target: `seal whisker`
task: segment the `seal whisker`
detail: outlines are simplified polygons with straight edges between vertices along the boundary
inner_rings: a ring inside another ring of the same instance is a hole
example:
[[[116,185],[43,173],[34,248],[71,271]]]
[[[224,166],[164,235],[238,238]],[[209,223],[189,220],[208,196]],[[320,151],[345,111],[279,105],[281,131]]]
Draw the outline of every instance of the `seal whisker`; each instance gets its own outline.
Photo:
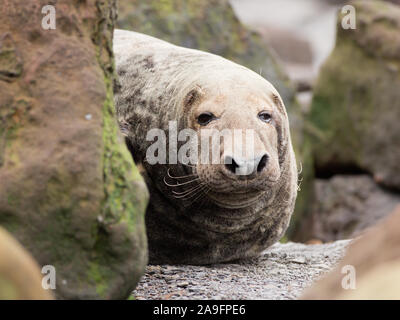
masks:
[[[199,188],[199,187],[203,185],[204,184],[200,184],[188,190],[186,190],[182,192],[180,192],[172,191],[173,194],[178,195],[182,195],[190,193],[190,192],[195,190]]]
[[[193,177],[198,175],[194,174],[193,174],[181,176],[172,176],[170,173],[170,167],[167,171],[168,178],[169,177],[173,179],[179,179]]]
[[[303,166],[301,161],[299,161],[300,169],[298,170],[298,174],[301,174],[303,170]]]
[[[297,191],[301,191],[301,185],[303,181],[304,177],[301,177],[301,179],[298,179],[297,187]]]
[[[195,181],[200,180],[200,178],[193,179],[189,181],[181,183],[173,184],[169,184],[166,180],[164,176],[164,180],[163,178],[165,185],[166,185],[170,187],[176,187],[189,184],[194,182]]]
[[[186,200],[190,199],[194,197],[196,197],[188,204],[191,205],[196,201],[201,198],[202,195],[204,195],[203,191],[205,191],[203,190],[207,188],[204,185],[203,188],[202,188],[196,192],[196,193],[185,199]]]
[[[196,165],[192,165],[181,163],[182,164],[189,167],[194,168],[196,168]]]
[[[207,187],[206,185],[205,187],[203,187],[198,193],[200,194],[189,204],[191,205],[202,198],[203,197],[212,189],[208,187],[208,188]],[[207,191],[206,192],[202,192],[206,189],[208,189]]]
[[[205,185],[201,184],[197,186],[195,190],[192,190],[192,191],[188,193],[183,195],[184,196],[173,196],[178,199],[182,199],[186,200],[191,198],[197,194],[201,192]]]
[[[203,191],[201,198],[200,196],[199,199],[195,199],[195,201],[201,200],[203,197],[207,195],[207,193],[212,189],[209,187],[204,188],[207,189],[204,193]],[[201,201],[203,202],[200,202],[200,209],[205,203],[205,201]]]

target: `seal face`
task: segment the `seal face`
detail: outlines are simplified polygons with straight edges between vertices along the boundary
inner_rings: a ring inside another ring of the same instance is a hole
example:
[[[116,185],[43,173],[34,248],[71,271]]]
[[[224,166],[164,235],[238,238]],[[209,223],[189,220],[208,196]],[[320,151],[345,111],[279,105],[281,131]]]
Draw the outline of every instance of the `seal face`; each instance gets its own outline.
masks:
[[[195,50],[178,47],[157,39],[133,32],[115,30],[114,48],[118,78],[114,88],[118,120],[122,131],[126,136],[127,145],[142,172],[150,192],[150,201],[146,215],[146,225],[148,233],[150,263],[179,263],[206,264],[253,257],[278,240],[286,230],[293,210],[297,192],[297,174],[296,163],[290,137],[287,113],[278,92],[268,81],[246,68],[215,55]],[[153,163],[149,156],[155,142],[149,138],[149,132],[156,128],[165,132],[165,139],[158,142],[160,146],[164,144],[169,156],[166,163]],[[193,133],[192,139],[182,139],[181,132],[188,129]],[[171,161],[176,153],[178,160],[186,159],[191,161]],[[172,131],[171,123],[175,123],[176,132]],[[188,147],[193,151],[190,155],[186,152]]]

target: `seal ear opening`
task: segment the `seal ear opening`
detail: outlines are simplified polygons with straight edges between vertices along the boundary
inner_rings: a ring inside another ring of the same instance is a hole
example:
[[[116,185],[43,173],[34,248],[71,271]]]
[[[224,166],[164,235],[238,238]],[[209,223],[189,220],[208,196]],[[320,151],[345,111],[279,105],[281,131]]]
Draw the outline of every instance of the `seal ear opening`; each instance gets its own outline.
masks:
[[[204,93],[203,89],[199,86],[196,86],[195,88],[189,91],[184,100],[184,110],[187,111],[195,104],[199,102]]]

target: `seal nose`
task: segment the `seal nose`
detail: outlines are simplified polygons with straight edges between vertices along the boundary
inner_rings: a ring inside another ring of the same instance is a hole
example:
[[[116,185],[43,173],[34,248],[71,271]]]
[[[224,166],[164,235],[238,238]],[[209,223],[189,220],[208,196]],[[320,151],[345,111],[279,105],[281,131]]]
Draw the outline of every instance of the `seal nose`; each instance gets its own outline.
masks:
[[[268,161],[268,155],[266,154],[264,154],[259,161],[257,165],[257,172],[261,172],[266,166]]]
[[[225,168],[230,172],[236,175],[250,175],[254,173],[261,173],[266,166],[268,162],[269,155],[265,154],[264,155],[257,157],[253,159],[242,159],[238,157],[226,156],[224,160]]]

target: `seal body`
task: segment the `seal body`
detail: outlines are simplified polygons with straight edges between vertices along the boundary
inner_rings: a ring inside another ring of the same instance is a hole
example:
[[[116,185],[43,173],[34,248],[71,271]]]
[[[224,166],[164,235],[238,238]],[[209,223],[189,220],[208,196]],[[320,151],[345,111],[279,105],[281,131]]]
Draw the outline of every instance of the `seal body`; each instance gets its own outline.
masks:
[[[176,46],[145,35],[116,29],[114,36],[114,49],[118,78],[114,85],[115,101],[119,125],[126,137],[127,145],[147,184],[150,194],[150,200],[146,215],[146,223],[149,245],[149,263],[209,264],[253,257],[282,237],[287,228],[297,195],[297,173],[295,157],[290,138],[288,118],[284,105],[276,89],[262,77],[248,69],[216,55]],[[178,151],[186,142],[172,137],[171,123],[176,123],[177,133],[189,128],[198,135],[197,145],[204,140],[202,134],[206,129],[220,132],[225,130],[240,131],[244,140],[244,132],[253,131],[252,144],[244,143],[245,147],[252,146],[251,158],[238,152],[235,143],[230,144],[221,139],[217,156],[219,163],[200,161],[200,154],[196,156],[198,161],[187,163],[171,161],[171,152],[166,163],[153,163],[149,157],[149,151],[156,141],[149,138],[149,132],[156,128],[166,133],[165,139],[158,142],[169,150],[174,146]],[[178,143],[172,146],[174,140]]]

